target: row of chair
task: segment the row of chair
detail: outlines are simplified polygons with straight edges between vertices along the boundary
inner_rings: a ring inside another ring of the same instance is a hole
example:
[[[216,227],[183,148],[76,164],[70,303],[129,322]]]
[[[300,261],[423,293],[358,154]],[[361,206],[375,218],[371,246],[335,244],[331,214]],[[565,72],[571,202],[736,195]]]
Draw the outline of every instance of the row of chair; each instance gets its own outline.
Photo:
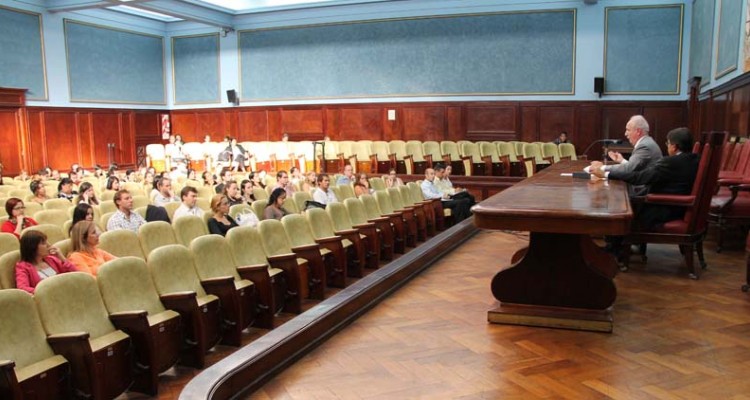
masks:
[[[718,188],[712,199],[709,215],[709,221],[717,227],[717,251],[720,252],[723,248],[725,232],[729,229],[735,227],[740,227],[745,231],[750,223],[750,140],[736,138],[726,144],[723,150],[722,165],[717,184]]]

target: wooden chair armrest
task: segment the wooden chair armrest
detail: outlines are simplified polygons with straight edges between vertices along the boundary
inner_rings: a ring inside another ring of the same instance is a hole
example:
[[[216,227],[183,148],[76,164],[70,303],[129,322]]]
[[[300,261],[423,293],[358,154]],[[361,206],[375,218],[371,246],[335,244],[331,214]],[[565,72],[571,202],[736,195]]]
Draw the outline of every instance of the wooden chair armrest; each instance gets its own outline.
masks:
[[[13,369],[15,366],[15,362],[11,360],[4,360],[0,359],[0,369],[8,369],[13,370]]]
[[[266,280],[270,278],[268,271],[268,266],[264,264],[259,264],[255,265],[239,266],[237,268],[238,273],[242,279],[246,279],[252,281],[256,284],[258,280],[258,282]]]
[[[668,205],[673,206],[692,207],[695,203],[696,197],[688,195],[678,195],[656,194],[650,194],[645,197],[645,202],[649,204]]]
[[[554,156],[550,156],[546,157],[542,157],[543,160],[545,160],[551,164],[555,163],[554,162]]]
[[[268,261],[272,264],[278,262],[282,262],[287,261],[291,259],[296,261],[297,255],[293,253],[286,253],[288,254],[284,254],[269,256],[267,257]]]
[[[333,232],[337,235],[342,236],[354,234],[358,234],[358,230],[356,229],[344,229],[346,230],[335,231]]]
[[[311,244],[294,247],[293,246],[292,251],[296,253],[301,252],[312,250],[319,250],[320,246],[316,243],[315,244]]]
[[[131,311],[114,313],[109,315],[110,320],[116,328],[121,330],[130,335],[134,333],[142,333],[147,332],[150,328],[149,323],[147,318],[148,312],[144,310],[139,310],[135,311]]]
[[[377,218],[370,219],[367,221],[373,223],[382,222],[389,222],[391,218],[387,217],[379,217]]]
[[[63,343],[79,341],[87,341],[91,335],[87,332],[69,332],[71,333],[57,334],[47,336],[47,340],[51,345],[59,343]]]
[[[330,236],[332,237],[328,237],[320,238],[316,239],[316,243],[320,244],[321,245],[334,242],[339,242],[343,239],[342,238],[341,236]]]
[[[194,311],[197,307],[197,293],[192,291],[185,291],[181,292],[178,292],[161,295],[160,298],[166,309],[172,309],[181,314],[190,313]]]

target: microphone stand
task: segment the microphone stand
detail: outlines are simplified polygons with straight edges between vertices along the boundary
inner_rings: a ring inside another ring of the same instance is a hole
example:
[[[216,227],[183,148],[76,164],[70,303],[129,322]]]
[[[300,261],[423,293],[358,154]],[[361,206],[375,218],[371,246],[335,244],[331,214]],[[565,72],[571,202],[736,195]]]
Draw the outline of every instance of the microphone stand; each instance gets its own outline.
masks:
[[[321,163],[321,167],[320,169],[322,173],[326,173],[325,156],[325,141],[313,141],[312,143],[313,147],[313,151],[314,163],[313,169],[316,170],[317,168],[317,160],[316,147],[317,145],[321,145],[322,159]]]
[[[602,143],[606,146],[602,146],[602,162],[606,163],[608,146],[607,146],[605,145],[611,144],[620,144],[622,140],[610,139],[600,139],[592,142],[585,150],[582,154],[586,155],[591,148],[597,143]]]

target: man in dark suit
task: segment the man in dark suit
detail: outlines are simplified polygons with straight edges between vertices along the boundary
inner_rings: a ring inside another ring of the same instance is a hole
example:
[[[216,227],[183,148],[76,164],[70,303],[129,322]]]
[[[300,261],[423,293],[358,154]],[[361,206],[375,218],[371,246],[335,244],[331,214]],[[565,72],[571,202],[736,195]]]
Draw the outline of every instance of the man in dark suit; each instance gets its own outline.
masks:
[[[644,169],[637,171],[621,171],[615,170],[604,172],[599,169],[592,169],[592,173],[601,178],[621,180],[634,185],[646,185],[647,193],[660,194],[677,194],[681,195],[690,194],[694,182],[696,178],[700,156],[692,153],[692,136],[687,128],[677,128],[667,133],[667,148],[669,156],[664,158]],[[639,224],[639,228],[651,229],[669,221],[682,218],[684,214],[684,207],[645,204],[636,211],[635,223]]]

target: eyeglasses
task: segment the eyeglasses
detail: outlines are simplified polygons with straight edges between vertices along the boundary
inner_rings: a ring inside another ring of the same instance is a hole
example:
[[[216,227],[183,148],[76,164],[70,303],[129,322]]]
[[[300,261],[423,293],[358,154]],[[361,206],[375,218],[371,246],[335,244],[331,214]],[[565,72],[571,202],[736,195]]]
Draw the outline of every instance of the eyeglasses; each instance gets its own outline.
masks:
[[[27,208],[24,206],[17,206],[12,209],[14,210],[22,210]]]

